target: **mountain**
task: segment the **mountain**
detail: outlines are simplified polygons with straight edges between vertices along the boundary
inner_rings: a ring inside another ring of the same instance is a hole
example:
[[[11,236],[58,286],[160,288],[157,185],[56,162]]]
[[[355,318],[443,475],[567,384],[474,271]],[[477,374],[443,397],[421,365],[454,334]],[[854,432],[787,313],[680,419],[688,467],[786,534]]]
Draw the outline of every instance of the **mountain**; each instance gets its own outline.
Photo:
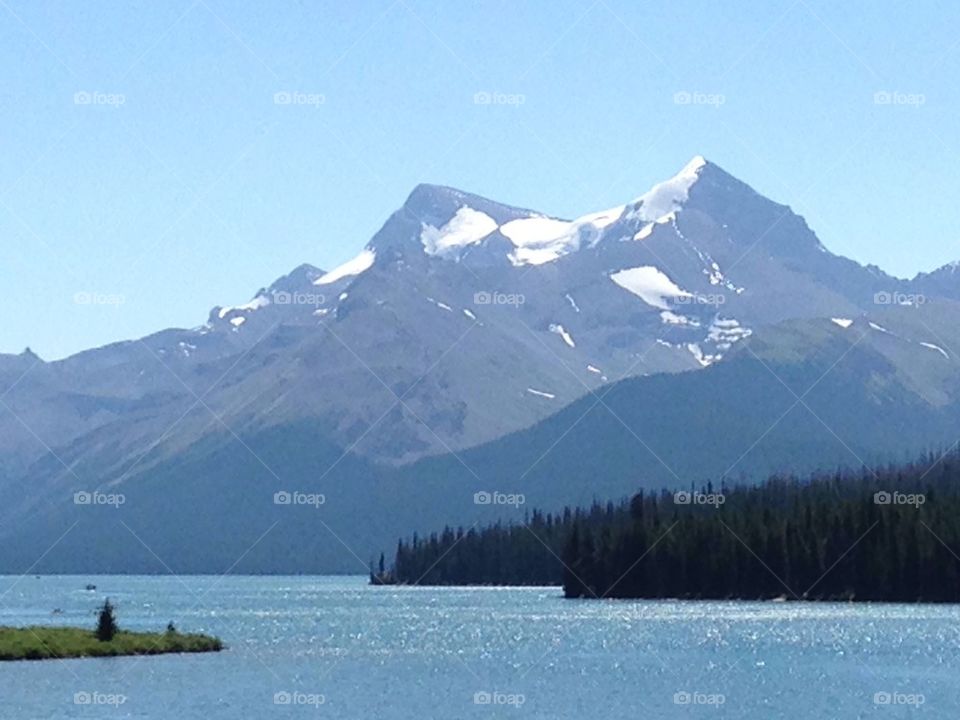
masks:
[[[47,363],[30,353],[1,357],[0,487],[8,501],[0,515],[0,567],[12,569],[41,552],[77,519],[70,544],[60,545],[43,558],[50,568],[159,569],[131,532],[182,571],[226,569],[273,520],[280,522],[243,560],[247,569],[357,569],[337,538],[367,551],[408,530],[476,516],[471,493],[500,488],[531,494],[540,506],[624,495],[640,484],[683,484],[731,473],[763,474],[777,469],[874,459],[950,441],[957,428],[956,356],[960,285],[950,266],[904,281],[828,252],[802,218],[698,156],[671,178],[624,205],[566,221],[441,186],[419,185],[354,259],[328,272],[304,264],[239,305],[214,308],[199,328],[169,330]],[[323,514],[297,514],[272,503],[273,492],[299,488],[325,494]],[[128,499],[120,509],[75,506],[72,494],[99,488]]]

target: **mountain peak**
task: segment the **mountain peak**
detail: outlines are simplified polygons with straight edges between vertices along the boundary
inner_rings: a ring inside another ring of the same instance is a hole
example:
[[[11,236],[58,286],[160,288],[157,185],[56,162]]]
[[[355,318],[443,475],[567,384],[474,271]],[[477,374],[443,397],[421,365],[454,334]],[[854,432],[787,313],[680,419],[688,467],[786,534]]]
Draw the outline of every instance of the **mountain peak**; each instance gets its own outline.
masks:
[[[540,212],[508,205],[491,200],[485,197],[444,185],[422,183],[413,188],[402,208],[416,217],[422,224],[439,228],[449,223],[462,208],[485,214],[494,220],[497,226],[501,226],[513,220],[543,216]],[[702,155],[695,155],[676,175],[658,184],[626,206],[628,210],[639,211],[638,216],[642,218],[649,215],[649,220],[653,221],[674,210],[686,200],[689,190],[706,167],[717,168]]]
[[[675,175],[652,186],[647,192],[628,203],[568,220],[496,202],[487,198],[444,185],[422,184],[416,186],[401,209],[368,244],[368,249],[405,253],[413,257],[421,254],[459,261],[469,251],[476,259],[478,247],[489,251],[484,257],[505,257],[514,265],[541,264],[551,262],[580,249],[597,247],[608,234],[615,239],[630,235],[637,240],[646,239],[655,227],[675,220],[677,213],[689,208],[713,219],[719,227],[743,223],[744,218],[770,218],[770,224],[789,209],[765,198],[744,183],[698,153],[692,157]],[[813,234],[807,231],[801,235],[810,240],[802,247],[822,249]],[[792,256],[797,250],[795,234],[785,233],[791,236],[787,249]]]
[[[708,164],[707,160],[701,155],[696,155],[674,176],[653,186],[649,191],[634,200],[628,207],[628,215],[632,218],[637,218],[646,222],[655,222],[680,209],[687,200],[691,188],[698,180],[702,171]]]
[[[954,275],[960,272],[960,260],[954,260],[943,265],[927,273],[920,273],[920,275]]]
[[[413,189],[408,196],[404,204],[404,208],[415,208],[427,203],[441,202],[448,199],[459,199],[464,197],[469,194],[454,187],[428,183],[419,183]]]
[[[686,173],[695,173],[702,168],[709,164],[710,164],[703,155],[695,155],[684,167],[679,174],[682,175]]]
[[[429,184],[419,184],[412,191],[404,204],[403,209],[414,215],[421,223],[441,228],[462,208],[466,207],[490,216],[499,225],[521,217],[527,217],[538,214],[533,211],[496,202],[482,196],[470,193],[448,186]]]
[[[709,163],[702,155],[696,155],[673,177],[656,185],[631,203],[580,217],[572,221],[561,220],[532,211],[498,203],[483,197],[446,186],[425,184],[418,185],[408,197],[403,210],[417,221],[419,242],[427,254],[449,258],[461,258],[464,248],[474,246],[497,231],[515,247],[506,249],[510,260],[515,265],[547,263],[578,249],[583,244],[593,246],[607,227],[621,219],[644,223],[662,222],[685,205],[691,188]]]
[[[279,278],[272,283],[269,290],[278,290],[293,291],[308,287],[318,278],[324,275],[324,270],[308,263],[303,263],[285,275]]]

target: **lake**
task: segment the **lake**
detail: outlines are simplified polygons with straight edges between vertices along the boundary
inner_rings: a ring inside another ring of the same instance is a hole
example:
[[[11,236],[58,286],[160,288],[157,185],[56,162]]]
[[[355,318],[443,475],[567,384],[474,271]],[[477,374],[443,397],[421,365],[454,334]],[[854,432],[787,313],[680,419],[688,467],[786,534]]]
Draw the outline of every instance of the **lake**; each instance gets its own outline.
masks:
[[[960,717],[960,607],[925,605],[643,601],[564,601],[558,588],[419,588],[369,587],[361,577],[308,577],[0,576],[0,625],[48,624],[93,626],[96,606],[107,596],[116,604],[120,627],[161,631],[171,619],[181,631],[209,632],[223,638],[229,649],[218,654],[0,663],[0,717],[22,720],[74,718],[176,718],[186,720],[257,718],[451,719],[460,718],[735,718],[739,719],[812,718]]]

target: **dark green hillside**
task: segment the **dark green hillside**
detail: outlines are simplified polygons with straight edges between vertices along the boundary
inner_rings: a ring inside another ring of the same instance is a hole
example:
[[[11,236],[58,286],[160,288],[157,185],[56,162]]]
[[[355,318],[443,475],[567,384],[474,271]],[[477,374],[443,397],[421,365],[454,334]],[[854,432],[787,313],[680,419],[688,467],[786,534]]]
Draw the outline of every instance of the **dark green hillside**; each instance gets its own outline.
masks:
[[[36,557],[44,556],[34,572],[206,572],[289,573],[366,572],[368,560],[413,531],[425,533],[448,524],[462,527],[522,519],[528,507],[553,512],[630,495],[640,489],[698,486],[707,482],[752,482],[776,473],[806,474],[817,470],[905,461],[927,447],[948,446],[960,433],[956,363],[917,341],[929,325],[940,336],[948,331],[935,314],[895,309],[882,319],[890,333],[855,326],[844,330],[828,320],[795,321],[759,332],[735,356],[701,371],[636,378],[615,383],[583,397],[530,428],[468,450],[398,466],[374,463],[334,443],[320,423],[304,422],[267,428],[236,428],[240,440],[210,421],[211,433],[168,460],[150,453],[119,489],[127,498],[122,508],[76,507],[71,501],[75,489],[91,489],[104,474],[98,454],[78,453],[71,475],[51,455],[35,468],[28,507],[12,501],[0,509],[0,570],[22,573]],[[274,492],[322,493],[327,501],[317,509],[274,505]],[[519,507],[474,504],[475,492],[522,493],[526,504]],[[418,422],[398,409],[382,421],[391,426]],[[69,542],[54,543],[70,527]],[[72,451],[59,457],[73,464]]]
[[[913,464],[849,473],[819,474],[807,479],[780,476],[753,487],[704,487],[697,491],[641,493],[617,505],[565,512],[555,517],[534,513],[526,524],[495,524],[479,530],[453,530],[400,542],[391,574],[393,582],[427,584],[562,584],[567,598],[645,598],[841,600],[960,602],[960,479],[960,455],[954,452],[939,462],[935,454]]]

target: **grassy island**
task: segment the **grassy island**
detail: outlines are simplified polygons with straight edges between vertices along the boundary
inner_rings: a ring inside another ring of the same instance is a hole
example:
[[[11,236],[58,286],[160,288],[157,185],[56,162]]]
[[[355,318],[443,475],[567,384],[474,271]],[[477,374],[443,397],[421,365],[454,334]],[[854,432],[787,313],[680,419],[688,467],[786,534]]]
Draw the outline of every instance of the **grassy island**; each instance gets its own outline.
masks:
[[[20,628],[0,627],[0,661],[58,659],[92,657],[102,657],[210,652],[223,650],[223,644],[218,638],[201,634],[188,634],[177,631],[171,623],[164,632],[130,632],[121,630],[117,627],[113,614],[113,608],[107,600],[100,612],[97,627],[92,630],[74,627],[60,627],[38,626]]]
[[[97,640],[95,632],[81,628],[35,626],[24,628],[10,628],[0,627],[0,661],[146,655],[173,653],[217,652],[224,648],[219,638],[198,634],[186,634],[178,632],[117,632],[110,641]]]

